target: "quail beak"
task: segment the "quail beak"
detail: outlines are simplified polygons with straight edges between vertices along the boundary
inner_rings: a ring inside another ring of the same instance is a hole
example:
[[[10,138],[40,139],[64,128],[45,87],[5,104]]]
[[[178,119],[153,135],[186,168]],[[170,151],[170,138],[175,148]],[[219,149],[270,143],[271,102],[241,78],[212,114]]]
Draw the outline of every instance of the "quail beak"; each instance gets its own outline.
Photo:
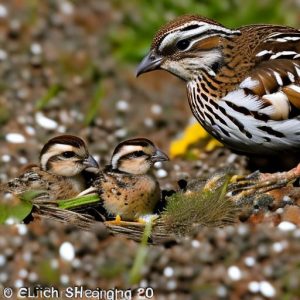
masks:
[[[152,50],[143,58],[143,59],[138,66],[136,72],[136,77],[137,77],[142,74],[148,72],[159,69],[162,61],[162,57],[161,57]]]
[[[153,156],[152,154],[151,160],[154,162],[152,163],[163,161],[168,161],[169,159],[169,158],[165,153],[158,149],[157,149],[154,154]]]
[[[86,167],[87,168],[99,169],[99,166],[96,160],[90,155],[85,159],[84,159],[83,163]]]

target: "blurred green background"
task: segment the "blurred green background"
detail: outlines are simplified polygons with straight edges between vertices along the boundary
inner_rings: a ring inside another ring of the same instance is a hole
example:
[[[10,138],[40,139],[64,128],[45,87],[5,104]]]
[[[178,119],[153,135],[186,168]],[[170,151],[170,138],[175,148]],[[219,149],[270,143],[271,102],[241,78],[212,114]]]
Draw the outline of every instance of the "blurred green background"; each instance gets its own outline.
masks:
[[[118,35],[114,34],[117,29],[114,25],[109,29],[108,36],[113,48],[113,52],[120,60],[133,62],[137,61],[146,53],[153,35],[160,26],[170,20],[178,16],[185,14],[199,14],[216,20],[224,25],[232,28],[248,24],[257,23],[286,24],[284,25],[297,26],[299,23],[299,15],[300,3],[296,0],[292,1],[280,0],[225,0],[221,1],[217,0],[189,0],[183,1],[177,0],[145,1],[133,0],[128,2],[117,0],[111,0],[116,10],[121,10],[123,15],[122,21],[123,25]]]

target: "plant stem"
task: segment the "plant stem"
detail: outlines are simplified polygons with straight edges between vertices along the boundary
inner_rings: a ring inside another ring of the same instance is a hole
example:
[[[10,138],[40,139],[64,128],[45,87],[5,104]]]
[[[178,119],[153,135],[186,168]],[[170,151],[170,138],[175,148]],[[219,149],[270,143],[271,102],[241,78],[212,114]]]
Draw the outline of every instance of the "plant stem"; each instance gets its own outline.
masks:
[[[100,201],[99,196],[96,194],[88,194],[90,195],[85,195],[80,197],[63,200],[59,200],[57,201],[58,205],[59,208],[64,209],[71,209],[79,207],[83,205],[85,205],[95,203]]]

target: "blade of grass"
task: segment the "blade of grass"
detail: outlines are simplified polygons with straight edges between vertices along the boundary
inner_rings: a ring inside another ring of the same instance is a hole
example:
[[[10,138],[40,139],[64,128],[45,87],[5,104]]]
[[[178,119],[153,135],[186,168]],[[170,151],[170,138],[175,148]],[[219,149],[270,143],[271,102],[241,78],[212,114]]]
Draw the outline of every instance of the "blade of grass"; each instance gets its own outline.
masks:
[[[148,242],[148,240],[151,234],[152,230],[152,220],[150,220],[150,221],[146,223],[142,238],[132,267],[130,271],[129,278],[129,283],[132,284],[136,284],[140,281],[141,277],[141,271],[146,259],[148,247],[147,248]]]
[[[79,197],[63,200],[57,200],[58,206],[59,208],[64,209],[73,209],[79,207],[83,205],[91,204],[99,202],[100,200],[99,196],[96,194],[88,194],[90,195],[86,195]]]
[[[51,85],[44,96],[37,101],[36,105],[36,109],[38,110],[42,110],[54,97],[58,95],[58,93],[64,88],[59,84],[54,84],[52,85]]]
[[[104,93],[104,89],[101,80],[101,78],[97,83],[88,109],[84,120],[84,124],[87,126],[91,124],[91,123],[95,118],[98,112],[100,107],[101,101],[103,99]]]
[[[0,204],[0,224],[5,224],[5,222],[9,217],[10,216],[9,213],[9,209],[7,205]]]

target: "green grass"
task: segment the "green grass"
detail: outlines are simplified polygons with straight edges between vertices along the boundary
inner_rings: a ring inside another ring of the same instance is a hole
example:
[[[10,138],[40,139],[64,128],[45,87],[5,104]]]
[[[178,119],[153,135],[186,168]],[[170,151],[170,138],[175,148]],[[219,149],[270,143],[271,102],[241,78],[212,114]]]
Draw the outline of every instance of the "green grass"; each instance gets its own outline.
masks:
[[[230,177],[225,174],[222,177],[217,174],[207,181],[204,187],[187,192],[178,192],[168,198],[167,206],[163,212],[159,221],[166,229],[179,235],[186,235],[193,231],[194,225],[199,226],[217,227],[232,223],[236,221],[238,209],[235,204],[229,199],[225,197]]]
[[[79,197],[63,200],[57,200],[58,206],[59,208],[64,209],[72,209],[80,207],[84,205],[87,205],[99,202],[100,200],[99,196],[96,194],[90,194]]]
[[[104,94],[104,90],[101,79],[99,79],[94,88],[94,90],[91,100],[90,98],[88,109],[85,116],[84,123],[87,126],[91,124],[99,112],[102,100],[103,100]]]
[[[45,108],[50,102],[54,97],[56,97],[63,88],[60,84],[54,84],[50,86],[44,95],[44,96],[39,99],[36,104],[36,108],[37,110],[41,110]]]
[[[152,230],[152,223],[151,221],[146,223],[142,238],[132,267],[129,274],[129,282],[131,285],[134,284],[138,284],[141,279],[141,272],[146,260],[148,251],[148,240],[151,234]]]

